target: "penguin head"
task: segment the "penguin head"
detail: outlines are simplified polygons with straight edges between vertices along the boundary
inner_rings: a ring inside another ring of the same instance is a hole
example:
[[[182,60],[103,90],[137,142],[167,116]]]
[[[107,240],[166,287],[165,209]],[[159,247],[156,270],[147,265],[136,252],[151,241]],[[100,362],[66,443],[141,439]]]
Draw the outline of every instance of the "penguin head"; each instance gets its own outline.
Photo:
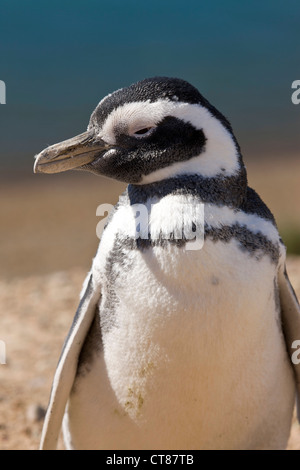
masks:
[[[239,172],[242,164],[238,145],[229,122],[224,116],[201,95],[197,89],[185,81],[177,78],[157,77],[143,80],[106,96],[98,105],[91,116],[87,131],[80,135],[49,147],[36,156],[34,173],[55,173],[73,169],[80,169],[132,184],[146,184],[181,175],[198,174],[206,177],[221,176],[231,176]]]

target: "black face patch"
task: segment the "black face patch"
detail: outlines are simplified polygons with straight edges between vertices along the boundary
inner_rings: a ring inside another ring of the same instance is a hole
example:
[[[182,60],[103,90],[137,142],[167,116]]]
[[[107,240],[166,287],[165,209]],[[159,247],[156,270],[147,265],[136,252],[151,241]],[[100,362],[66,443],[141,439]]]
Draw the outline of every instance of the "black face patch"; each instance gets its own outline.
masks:
[[[185,161],[199,155],[204,151],[206,139],[202,130],[198,130],[192,125],[177,118],[171,116],[167,116],[158,124],[156,128],[148,137],[141,139],[126,135],[119,131],[113,153],[105,154],[98,159],[85,166],[87,170],[128,183],[137,183],[141,181],[143,175],[147,175],[155,171],[168,166],[173,163]]]

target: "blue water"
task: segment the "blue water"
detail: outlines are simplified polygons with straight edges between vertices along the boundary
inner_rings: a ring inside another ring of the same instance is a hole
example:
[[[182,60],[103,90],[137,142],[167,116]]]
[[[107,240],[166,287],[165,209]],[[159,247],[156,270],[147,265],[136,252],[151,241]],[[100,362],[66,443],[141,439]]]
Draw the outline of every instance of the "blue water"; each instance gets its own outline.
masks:
[[[300,105],[296,106],[291,103],[291,82],[300,78],[299,61],[300,31],[300,0],[253,0],[249,2],[234,0],[220,1],[180,0],[106,0],[66,1],[3,0],[0,7],[0,79],[7,83],[6,105],[0,105],[0,162],[3,168],[31,168],[33,155],[46,146],[85,130],[91,112],[101,98],[109,92],[143,78],[156,75],[177,76],[190,81],[218,108],[229,118],[245,153],[250,155],[300,153]]]

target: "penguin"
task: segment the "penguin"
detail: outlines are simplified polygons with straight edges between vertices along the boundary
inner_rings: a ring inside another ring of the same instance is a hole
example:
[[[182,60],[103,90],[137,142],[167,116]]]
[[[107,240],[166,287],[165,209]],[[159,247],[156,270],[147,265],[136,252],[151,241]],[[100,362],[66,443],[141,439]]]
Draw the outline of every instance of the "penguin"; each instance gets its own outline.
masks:
[[[300,334],[300,308],[285,268],[286,249],[279,235],[274,216],[255,191],[247,185],[247,175],[240,148],[228,119],[220,112],[193,86],[182,79],[154,76],[113,92],[101,100],[92,114],[86,132],[45,149],[35,157],[34,173],[53,173],[78,169],[127,183],[127,188],[110,214],[80,296],[79,306],[64,344],[55,375],[41,439],[41,449],[55,449],[61,428],[67,449],[172,449],[251,449],[285,449],[289,437],[295,400],[300,391],[300,368],[297,351]]]

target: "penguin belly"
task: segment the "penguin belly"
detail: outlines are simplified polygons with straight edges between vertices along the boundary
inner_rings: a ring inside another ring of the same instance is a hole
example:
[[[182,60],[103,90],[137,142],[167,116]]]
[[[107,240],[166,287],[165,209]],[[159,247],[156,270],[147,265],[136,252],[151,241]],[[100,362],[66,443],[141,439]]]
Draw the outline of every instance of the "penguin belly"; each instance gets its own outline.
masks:
[[[104,258],[98,262],[103,291],[99,307],[102,342],[101,349],[90,351],[89,360],[79,367],[64,419],[64,436],[68,448],[89,449],[285,449],[289,436],[295,396],[293,373],[286,350],[280,324],[280,316],[274,283],[276,276],[276,265],[266,254],[258,259],[251,253],[241,250],[236,239],[227,242],[206,240],[201,250],[191,251],[171,244],[138,250],[123,246],[121,258],[110,273],[110,279],[106,278],[109,255],[96,255]]]

